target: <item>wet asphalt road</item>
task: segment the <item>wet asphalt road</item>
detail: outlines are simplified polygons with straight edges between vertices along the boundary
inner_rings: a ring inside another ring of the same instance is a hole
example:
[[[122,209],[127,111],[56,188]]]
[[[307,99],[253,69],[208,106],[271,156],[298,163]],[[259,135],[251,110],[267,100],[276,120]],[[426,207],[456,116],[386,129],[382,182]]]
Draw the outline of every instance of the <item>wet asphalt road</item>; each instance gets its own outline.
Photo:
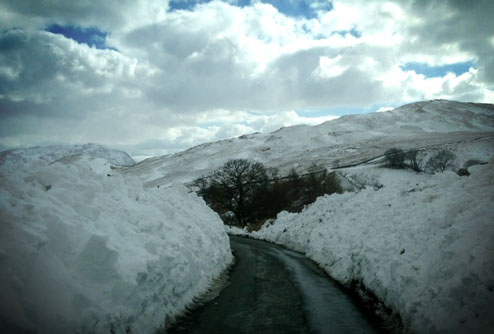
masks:
[[[265,242],[232,236],[230,237],[232,249],[236,258],[236,263],[230,274],[229,284],[224,288],[218,297],[193,312],[175,327],[168,330],[169,333],[302,333],[376,333],[380,332],[370,320],[344,291],[328,278],[320,268],[302,255]]]

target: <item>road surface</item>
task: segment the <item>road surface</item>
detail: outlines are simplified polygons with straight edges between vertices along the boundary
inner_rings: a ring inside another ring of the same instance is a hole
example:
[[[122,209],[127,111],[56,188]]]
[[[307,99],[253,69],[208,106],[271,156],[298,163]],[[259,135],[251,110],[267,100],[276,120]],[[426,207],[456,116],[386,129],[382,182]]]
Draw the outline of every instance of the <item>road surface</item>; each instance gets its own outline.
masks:
[[[168,333],[327,333],[381,333],[378,329],[345,292],[326,276],[319,267],[302,255],[265,242],[232,236],[230,237],[232,249],[236,258],[236,263],[230,274],[229,284],[225,287],[218,297],[193,312],[168,331]]]

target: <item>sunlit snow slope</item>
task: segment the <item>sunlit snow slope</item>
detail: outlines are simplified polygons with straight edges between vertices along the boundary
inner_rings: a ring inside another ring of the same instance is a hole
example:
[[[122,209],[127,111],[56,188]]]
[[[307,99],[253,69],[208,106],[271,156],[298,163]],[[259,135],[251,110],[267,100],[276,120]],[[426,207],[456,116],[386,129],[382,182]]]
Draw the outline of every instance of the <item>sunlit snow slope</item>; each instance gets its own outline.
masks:
[[[0,164],[0,333],[152,333],[184,309],[193,298],[207,289],[214,278],[220,274],[231,261],[229,242],[219,217],[209,209],[201,199],[179,184],[145,190],[139,179],[114,173],[111,165],[130,162],[127,155],[99,147],[95,150],[65,147],[61,150],[52,147],[14,152],[14,158],[8,153],[1,155]]]
[[[333,167],[359,163],[381,156],[385,150],[391,147],[410,148],[422,148],[437,145],[451,144],[461,150],[465,145],[474,142],[483,147],[494,145],[494,105],[466,103],[440,100],[409,104],[388,112],[344,116],[317,126],[298,126],[283,128],[268,134],[258,133],[212,143],[203,144],[182,152],[171,155],[147,159],[133,167],[126,169],[124,173],[139,176],[148,187],[177,181],[188,182],[217,168],[229,159],[236,158],[249,158],[263,163],[270,167],[278,167],[284,173],[293,168],[302,171],[313,163],[320,163],[327,167]]]

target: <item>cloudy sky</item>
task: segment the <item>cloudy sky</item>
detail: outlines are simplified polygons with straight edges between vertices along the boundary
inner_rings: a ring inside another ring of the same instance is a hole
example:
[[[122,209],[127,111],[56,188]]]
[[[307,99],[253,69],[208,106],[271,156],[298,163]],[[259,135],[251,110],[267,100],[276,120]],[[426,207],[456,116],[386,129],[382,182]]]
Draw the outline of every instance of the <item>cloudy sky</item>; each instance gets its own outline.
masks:
[[[159,155],[177,151],[200,143],[258,131],[269,131],[292,124],[316,124],[343,114],[369,112],[420,100],[440,98],[477,102],[494,103],[494,0],[395,1],[215,0],[109,0],[105,1],[27,0],[1,0],[0,5],[0,146],[6,148],[58,144],[98,143],[125,150],[134,156]]]

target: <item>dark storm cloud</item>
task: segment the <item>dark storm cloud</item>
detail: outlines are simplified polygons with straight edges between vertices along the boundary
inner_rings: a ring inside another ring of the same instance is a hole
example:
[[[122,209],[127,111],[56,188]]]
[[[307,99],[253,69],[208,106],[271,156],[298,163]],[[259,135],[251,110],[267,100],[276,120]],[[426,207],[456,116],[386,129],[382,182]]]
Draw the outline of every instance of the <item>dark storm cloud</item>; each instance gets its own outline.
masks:
[[[114,31],[147,23],[152,22],[158,17],[163,16],[167,9],[167,1],[123,0],[85,1],[47,0],[46,1],[30,0],[3,0],[0,4],[0,27],[6,29],[17,27],[38,28],[53,24],[68,25],[75,25],[89,27],[98,27],[104,30]]]
[[[415,41],[410,44],[410,49],[414,46],[418,48],[430,49],[457,45],[460,49],[472,54],[479,67],[479,77],[490,84],[494,84],[494,24],[492,23],[494,15],[494,1],[489,0],[467,1],[460,0],[426,1],[417,0],[412,2],[411,10],[417,17],[425,19],[421,25],[412,25],[410,29],[410,36],[415,37]]]
[[[132,61],[126,64],[119,54],[113,51],[101,51],[82,46],[62,36],[40,31],[31,33],[20,30],[11,30],[0,35],[0,91],[2,95],[0,102],[10,103],[6,110],[15,109],[11,106],[15,103],[25,103],[19,104],[18,113],[38,113],[42,110],[47,113],[58,113],[62,115],[76,114],[81,111],[81,106],[77,102],[85,101],[84,109],[90,107],[92,100],[96,97],[102,98],[100,103],[105,101],[100,94],[114,91],[118,83],[118,88],[134,85],[131,81],[126,81],[130,75],[129,71],[132,66]],[[35,108],[27,107],[31,103]]]

